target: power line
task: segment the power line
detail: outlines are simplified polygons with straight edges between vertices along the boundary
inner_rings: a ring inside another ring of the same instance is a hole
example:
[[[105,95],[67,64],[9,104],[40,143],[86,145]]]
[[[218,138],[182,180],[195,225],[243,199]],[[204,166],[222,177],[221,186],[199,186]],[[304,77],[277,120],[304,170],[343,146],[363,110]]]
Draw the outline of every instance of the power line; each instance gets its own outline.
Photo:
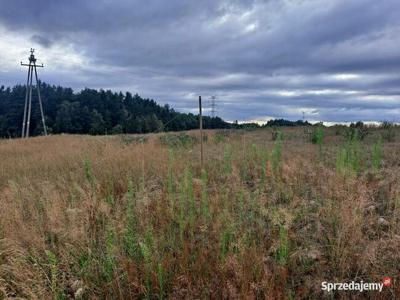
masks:
[[[40,92],[39,82],[37,72],[37,67],[44,67],[43,64],[39,65],[35,64],[37,60],[34,55],[34,50],[32,47],[30,51],[31,53],[29,59],[29,64],[25,64],[21,62],[21,66],[28,66],[28,72],[26,90],[24,109],[22,128],[22,132],[21,137],[24,138],[28,138],[30,131],[30,125],[32,106],[32,91],[33,87],[32,85],[33,77],[33,73],[35,74],[36,84],[36,88],[38,95],[39,104],[42,122],[45,136],[47,133],[47,129],[45,123],[43,107]]]
[[[211,97],[211,116],[214,118],[216,114],[216,101],[217,97],[214,95],[212,96]]]

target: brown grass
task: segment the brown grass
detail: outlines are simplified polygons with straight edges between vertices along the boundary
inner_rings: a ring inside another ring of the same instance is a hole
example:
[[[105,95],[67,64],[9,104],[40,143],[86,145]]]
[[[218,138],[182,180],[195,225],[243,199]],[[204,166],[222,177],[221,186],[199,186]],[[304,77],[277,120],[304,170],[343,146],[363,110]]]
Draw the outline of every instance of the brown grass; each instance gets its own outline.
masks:
[[[345,141],[331,129],[325,129],[326,138],[321,158],[317,146],[305,141],[302,128],[284,129],[281,160],[273,155],[277,148],[269,130],[220,132],[207,130],[205,148],[205,174],[200,171],[198,142],[192,141],[167,145],[177,134],[170,134],[162,140],[162,134],[146,136],[145,142],[134,136],[91,137],[65,135],[0,141],[0,299],[11,297],[33,299],[99,299],[158,298],[187,299],[219,298],[246,299],[316,299],[325,298],[384,299],[400,297],[398,284],[400,263],[400,200],[399,143],[384,143],[382,167],[376,170],[371,167],[371,152],[373,140],[381,133],[377,130],[360,143],[362,151],[361,171],[343,174],[336,169],[337,154]],[[391,276],[394,284],[381,292],[322,292],[321,281],[344,282],[348,281],[381,282],[384,276]],[[188,132],[193,136],[198,137],[198,132]]]

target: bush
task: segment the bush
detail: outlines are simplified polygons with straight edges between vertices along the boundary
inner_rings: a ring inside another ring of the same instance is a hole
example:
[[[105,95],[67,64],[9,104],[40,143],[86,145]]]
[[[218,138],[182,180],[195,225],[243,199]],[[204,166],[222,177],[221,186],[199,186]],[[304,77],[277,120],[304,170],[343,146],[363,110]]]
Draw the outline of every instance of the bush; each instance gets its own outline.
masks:
[[[280,131],[275,128],[274,128],[272,132],[272,141],[275,141],[279,139],[281,140],[283,139],[283,135],[281,131]]]
[[[119,125],[114,126],[111,133],[114,134],[121,134],[123,133],[123,129],[122,125],[118,124]]]
[[[361,127],[353,127],[347,128],[342,131],[342,135],[347,139],[345,140],[354,140],[355,138],[359,140],[364,140],[365,138],[369,133],[369,131],[367,127],[363,126]]]
[[[322,145],[323,141],[324,135],[323,129],[321,127],[317,127],[312,133],[311,138],[311,142],[314,144]]]
[[[395,132],[395,125],[392,123],[387,121],[383,121],[380,127],[384,130],[383,131],[381,134],[382,139],[387,142],[394,142],[396,133]]]

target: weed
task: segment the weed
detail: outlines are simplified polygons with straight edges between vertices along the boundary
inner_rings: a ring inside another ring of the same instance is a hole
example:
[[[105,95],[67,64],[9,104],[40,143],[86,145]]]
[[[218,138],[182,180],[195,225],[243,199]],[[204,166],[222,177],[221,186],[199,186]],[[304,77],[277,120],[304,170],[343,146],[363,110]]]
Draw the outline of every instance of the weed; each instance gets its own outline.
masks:
[[[136,213],[136,207],[135,198],[132,181],[129,181],[128,187],[127,198],[128,203],[127,206],[127,220],[123,238],[124,244],[124,249],[126,254],[131,257],[138,259],[139,255],[138,238],[138,228],[139,224]]]
[[[172,214],[174,212],[175,202],[175,195],[174,176],[173,170],[174,158],[174,153],[172,149],[168,149],[168,170],[167,185],[167,189],[170,205],[171,210]]]
[[[95,179],[92,170],[91,162],[90,162],[89,158],[85,158],[83,162],[84,166],[85,177],[86,179],[93,188],[95,184]]]
[[[276,259],[279,264],[284,265],[287,263],[289,250],[289,246],[287,233],[287,229],[282,225],[280,225],[279,230],[279,245],[276,254]]]
[[[224,173],[226,174],[230,174],[232,171],[232,148],[230,145],[226,145],[224,149]]]
[[[339,149],[336,161],[336,168],[339,173],[344,174],[357,174],[361,169],[361,163],[362,159],[361,154],[361,149],[357,133],[351,138],[351,139],[347,141],[343,147]]]
[[[52,291],[54,298],[59,298],[60,294],[60,292],[58,288],[57,279],[59,270],[58,267],[58,263],[56,255],[51,251],[49,250],[45,250],[46,257],[47,257],[50,274],[49,278],[51,291]]]
[[[151,250],[148,245],[144,242],[139,242],[140,252],[143,259],[145,270],[145,278],[146,294],[146,298],[150,299],[151,291],[152,291],[151,278],[151,265],[152,261],[151,259],[152,255]]]
[[[372,153],[372,165],[373,169],[377,170],[380,168],[382,159],[382,143],[381,139],[379,139],[373,144]]]
[[[272,169],[275,176],[280,176],[282,171],[282,135],[279,133],[276,140],[275,139],[275,144],[272,152],[271,159]]]
[[[260,164],[261,162],[261,173],[260,188],[263,189],[264,189],[266,180],[267,173],[267,169],[268,155],[269,157],[267,150],[263,148],[262,147],[259,151],[259,155],[261,159]]]
[[[220,239],[221,248],[220,249],[220,257],[223,262],[225,260],[227,255],[230,251],[231,249],[231,245],[234,240],[234,236],[233,232],[232,227],[231,225],[227,225],[229,226],[224,230],[222,232]]]
[[[116,267],[115,248],[115,234],[112,228],[110,226],[107,230],[106,235],[106,252],[104,257],[103,258],[103,267],[104,275],[106,279],[107,282],[111,282],[114,276],[114,271]]]
[[[377,265],[380,273],[396,275],[400,255],[396,248],[400,208],[397,151],[397,144],[387,144],[384,140],[360,139],[358,129],[341,145],[342,137],[334,135],[335,128],[323,127],[324,134],[330,138],[323,141],[324,168],[315,169],[315,158],[308,142],[303,139],[303,128],[281,128],[286,138],[283,146],[282,135],[278,133],[274,142],[270,141],[271,130],[266,129],[232,134],[219,142],[206,143],[205,169],[200,172],[195,162],[199,154],[177,141],[177,146],[167,147],[162,143],[132,143],[128,148],[116,137],[53,136],[11,141],[0,141],[0,229],[0,298],[49,299],[75,297],[72,283],[77,282],[84,288],[84,299],[101,298],[137,299],[236,298],[281,299],[286,297],[301,298],[323,298],[325,294],[314,288],[314,282],[321,282],[327,273],[341,281],[351,280],[361,274],[364,281],[375,282]],[[383,289],[380,298],[395,298],[399,294],[396,290]],[[378,174],[365,171],[365,149],[368,149],[368,167],[380,170]],[[377,137],[387,128],[377,128],[373,135]],[[285,174],[282,174],[283,154],[285,154]],[[372,265],[368,254],[374,254]],[[353,176],[343,178],[342,174]]]
[[[311,142],[318,145],[320,159],[322,158],[323,152],[322,154],[323,146],[324,132],[321,126],[318,126],[314,131],[312,135]]]
[[[157,276],[159,289],[158,296],[159,299],[164,299],[165,293],[164,289],[165,281],[165,271],[161,263],[158,263],[157,268]]]
[[[196,206],[194,193],[193,182],[193,177],[192,172],[188,169],[186,169],[185,174],[184,182],[185,190],[184,194],[185,202],[185,206],[188,207],[188,220],[190,228],[191,233],[193,234],[193,229],[195,224],[196,210]]]
[[[111,206],[113,206],[115,202],[114,195],[114,187],[113,180],[109,178],[106,184],[106,199],[105,199],[107,203]]]
[[[207,172],[206,170],[202,170],[201,179],[202,188],[201,193],[201,212],[203,217],[205,221],[209,221],[208,220],[210,216],[209,213],[209,209],[208,190],[208,185]]]
[[[237,197],[237,201],[238,209],[239,219],[242,223],[244,220],[245,215],[244,206],[244,193],[242,189],[238,191]]]

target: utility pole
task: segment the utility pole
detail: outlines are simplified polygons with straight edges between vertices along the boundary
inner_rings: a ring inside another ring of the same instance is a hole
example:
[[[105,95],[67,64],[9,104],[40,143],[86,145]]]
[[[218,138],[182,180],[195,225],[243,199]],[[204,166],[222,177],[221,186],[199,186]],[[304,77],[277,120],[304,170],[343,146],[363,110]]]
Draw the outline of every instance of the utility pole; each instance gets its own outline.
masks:
[[[199,119],[200,137],[201,141],[200,143],[201,147],[200,151],[201,150],[200,160],[201,164],[201,170],[203,170],[203,130],[202,113],[202,100],[200,95],[199,97]]]
[[[37,72],[37,67],[44,67],[43,64],[39,65],[35,64],[37,60],[34,55],[34,49],[32,48],[30,49],[31,54],[29,57],[29,64],[25,64],[21,62],[21,66],[28,66],[28,75],[27,79],[25,100],[24,109],[22,128],[22,132],[21,137],[24,138],[28,138],[30,131],[30,125],[32,106],[32,90],[33,72],[36,80],[36,89],[38,94],[38,98],[41,116],[44,131],[44,135],[47,135],[47,129],[45,123],[43,107],[40,92],[39,82]]]

